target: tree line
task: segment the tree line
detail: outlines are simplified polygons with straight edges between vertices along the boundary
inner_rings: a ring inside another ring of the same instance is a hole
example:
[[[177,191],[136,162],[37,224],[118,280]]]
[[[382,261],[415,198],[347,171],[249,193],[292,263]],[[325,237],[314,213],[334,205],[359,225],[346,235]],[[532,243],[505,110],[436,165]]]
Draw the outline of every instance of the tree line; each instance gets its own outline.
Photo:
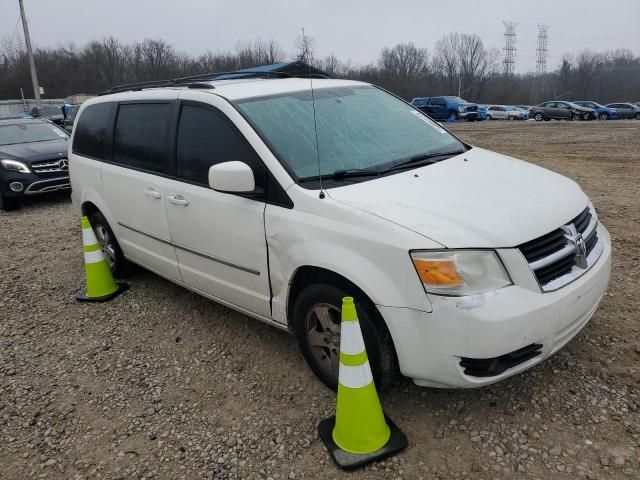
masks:
[[[486,47],[479,35],[463,33],[449,33],[436,42],[431,49],[417,47],[412,43],[402,43],[381,50],[377,62],[365,65],[356,65],[332,55],[322,58],[316,56],[314,38],[302,35],[296,39],[293,51],[288,52],[273,40],[254,40],[239,43],[233,52],[209,52],[196,56],[178,51],[162,39],[146,39],[129,45],[111,36],[92,41],[80,47],[74,45],[37,48],[34,53],[40,83],[45,89],[45,98],[60,98],[77,93],[98,93],[118,84],[171,78],[213,72],[232,71],[237,69],[298,59],[304,61],[327,72],[331,77],[355,79],[374,83],[406,99],[418,96],[443,95],[457,95],[474,102],[513,104],[530,104],[549,99],[586,99],[604,102],[640,100],[640,58],[625,49],[597,52],[586,49],[574,55],[566,54],[554,71],[541,75],[532,73],[508,75],[503,74],[501,53],[498,49]],[[20,87],[28,98],[32,96],[27,55],[23,43],[4,43],[0,48],[0,99],[20,98]]]

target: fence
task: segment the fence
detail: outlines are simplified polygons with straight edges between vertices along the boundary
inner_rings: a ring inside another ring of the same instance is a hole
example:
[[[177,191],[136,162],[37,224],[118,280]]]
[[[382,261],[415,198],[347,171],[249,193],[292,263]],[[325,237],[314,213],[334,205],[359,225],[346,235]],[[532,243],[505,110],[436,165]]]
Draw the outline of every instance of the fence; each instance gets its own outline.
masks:
[[[24,102],[20,98],[15,100],[0,100],[0,118],[7,117],[24,115],[30,113],[32,108],[36,106],[35,100],[31,99],[25,99]],[[41,105],[61,105],[66,101],[63,99],[41,99]]]

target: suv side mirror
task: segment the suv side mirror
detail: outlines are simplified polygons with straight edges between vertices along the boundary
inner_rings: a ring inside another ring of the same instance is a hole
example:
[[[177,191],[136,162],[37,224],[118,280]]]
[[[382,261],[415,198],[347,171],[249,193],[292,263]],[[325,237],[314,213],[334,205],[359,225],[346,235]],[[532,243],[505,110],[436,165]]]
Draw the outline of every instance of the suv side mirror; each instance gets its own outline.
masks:
[[[214,165],[210,167],[208,175],[209,186],[214,190],[222,192],[235,193],[246,193],[255,191],[255,180],[252,169],[246,163],[239,161],[231,161]]]

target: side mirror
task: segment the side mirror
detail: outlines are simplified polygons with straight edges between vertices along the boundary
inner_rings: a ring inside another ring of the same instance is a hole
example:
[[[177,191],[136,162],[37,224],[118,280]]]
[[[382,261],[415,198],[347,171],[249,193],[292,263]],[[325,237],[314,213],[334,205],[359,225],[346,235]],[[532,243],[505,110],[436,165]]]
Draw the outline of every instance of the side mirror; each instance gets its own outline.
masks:
[[[231,161],[214,165],[210,167],[208,175],[209,185],[213,190],[231,193],[246,193],[255,191],[255,180],[252,169],[246,163],[239,161]]]

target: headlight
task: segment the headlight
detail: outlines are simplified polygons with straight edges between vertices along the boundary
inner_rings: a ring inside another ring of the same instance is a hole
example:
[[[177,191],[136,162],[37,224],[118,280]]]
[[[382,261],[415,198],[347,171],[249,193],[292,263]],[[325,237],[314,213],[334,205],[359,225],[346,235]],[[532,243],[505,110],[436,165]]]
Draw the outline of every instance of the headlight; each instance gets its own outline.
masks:
[[[8,170],[23,173],[31,173],[31,171],[27,165],[22,162],[17,161],[13,160],[4,159],[0,161],[1,166]]]
[[[465,107],[463,106],[458,106],[458,110],[459,112],[463,112],[465,111]]]
[[[417,273],[426,291],[430,293],[457,296],[469,295],[487,292],[511,285],[512,282],[501,261],[494,251],[451,250],[447,251],[411,251],[411,257]]]

